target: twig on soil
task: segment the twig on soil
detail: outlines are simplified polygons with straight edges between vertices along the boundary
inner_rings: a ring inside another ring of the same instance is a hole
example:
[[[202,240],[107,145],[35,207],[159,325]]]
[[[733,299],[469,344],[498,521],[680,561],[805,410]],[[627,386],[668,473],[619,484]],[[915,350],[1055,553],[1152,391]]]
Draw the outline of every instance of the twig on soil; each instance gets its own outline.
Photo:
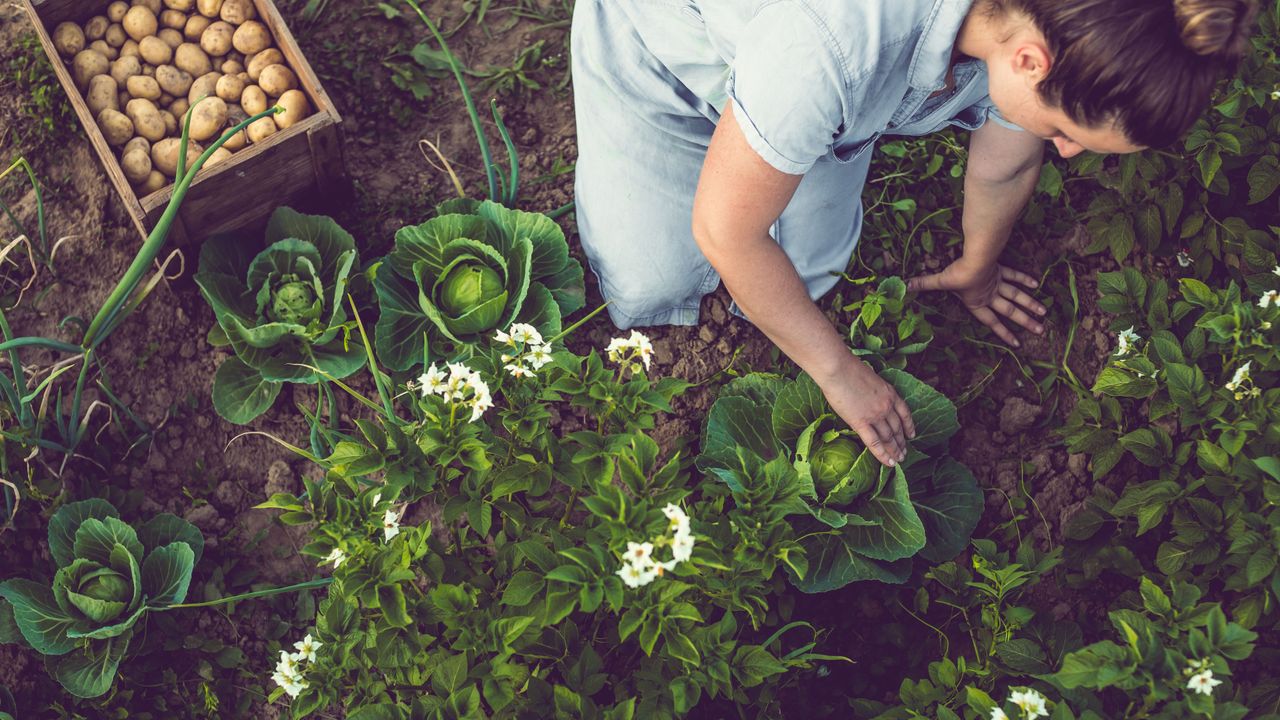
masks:
[[[16,302],[7,310],[13,310],[19,306],[26,292],[34,283],[38,274],[38,268],[35,261],[34,248],[26,235],[20,235],[0,250],[0,263],[7,261],[17,266],[16,262],[9,260],[8,256],[13,249],[19,245],[26,245],[27,255],[31,270],[31,275],[21,287]]]
[[[419,142],[419,148],[427,162],[435,169],[448,175],[459,198],[465,198],[466,195],[461,182],[450,162],[443,154],[437,144],[422,138]],[[443,167],[436,164],[426,152],[422,145],[429,147],[439,159]]]
[[[0,534],[5,531],[11,529],[16,518],[21,501],[21,495],[17,486],[13,483],[0,477],[0,484],[9,487],[13,493],[14,501],[10,512],[10,516],[0,528]]]

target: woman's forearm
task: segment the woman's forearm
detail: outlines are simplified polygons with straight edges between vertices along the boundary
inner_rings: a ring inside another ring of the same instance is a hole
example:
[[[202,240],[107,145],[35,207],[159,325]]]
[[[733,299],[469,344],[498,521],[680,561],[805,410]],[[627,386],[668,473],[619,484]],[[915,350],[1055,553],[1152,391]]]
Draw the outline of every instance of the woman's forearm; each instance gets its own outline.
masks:
[[[806,286],[782,248],[769,236],[736,239],[710,237],[708,231],[699,231],[699,244],[744,314],[790,358],[821,385],[829,378],[835,377],[852,359],[848,348],[830,322],[809,297]]]
[[[971,177],[966,179],[962,223],[964,235],[963,253],[966,259],[981,265],[995,264],[1008,241],[1015,223],[1029,201],[1039,178],[1039,166],[1037,165],[1001,182],[993,182]]]

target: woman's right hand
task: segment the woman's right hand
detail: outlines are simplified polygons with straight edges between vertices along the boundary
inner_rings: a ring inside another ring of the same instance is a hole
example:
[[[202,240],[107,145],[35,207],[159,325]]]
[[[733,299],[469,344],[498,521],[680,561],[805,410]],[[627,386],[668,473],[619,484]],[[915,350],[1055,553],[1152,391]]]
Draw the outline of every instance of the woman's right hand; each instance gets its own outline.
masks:
[[[850,354],[847,361],[840,364],[835,372],[822,379],[815,378],[834,411],[857,433],[864,444],[882,464],[892,467],[905,459],[908,440],[915,437],[915,428],[909,408],[890,383],[884,380],[869,366]]]

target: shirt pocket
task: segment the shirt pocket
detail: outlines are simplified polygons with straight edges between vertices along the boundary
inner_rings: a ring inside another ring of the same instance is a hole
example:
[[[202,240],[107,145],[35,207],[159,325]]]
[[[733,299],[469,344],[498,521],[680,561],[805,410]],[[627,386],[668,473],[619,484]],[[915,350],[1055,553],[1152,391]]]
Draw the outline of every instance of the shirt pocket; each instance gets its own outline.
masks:
[[[838,142],[832,145],[823,160],[842,164],[848,164],[856,162],[873,150],[881,134],[875,133],[870,137],[861,141],[847,142]]]

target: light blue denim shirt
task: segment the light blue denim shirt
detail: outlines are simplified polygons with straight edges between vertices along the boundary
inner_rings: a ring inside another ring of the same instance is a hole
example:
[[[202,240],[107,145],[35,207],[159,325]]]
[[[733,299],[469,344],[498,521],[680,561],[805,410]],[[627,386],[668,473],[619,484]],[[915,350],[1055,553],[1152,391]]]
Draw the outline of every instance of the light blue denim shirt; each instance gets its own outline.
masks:
[[[952,124],[972,130],[990,118],[1017,130],[998,115],[988,96],[986,66],[969,58],[951,68],[953,45],[973,0],[610,0],[623,6],[646,45],[695,97],[721,112],[731,102],[737,121],[753,149],[774,168],[789,174],[806,174],[821,157],[848,163],[869,150],[881,135],[924,135]],[[930,95],[946,88],[949,67],[954,73],[954,88],[931,99]]]

